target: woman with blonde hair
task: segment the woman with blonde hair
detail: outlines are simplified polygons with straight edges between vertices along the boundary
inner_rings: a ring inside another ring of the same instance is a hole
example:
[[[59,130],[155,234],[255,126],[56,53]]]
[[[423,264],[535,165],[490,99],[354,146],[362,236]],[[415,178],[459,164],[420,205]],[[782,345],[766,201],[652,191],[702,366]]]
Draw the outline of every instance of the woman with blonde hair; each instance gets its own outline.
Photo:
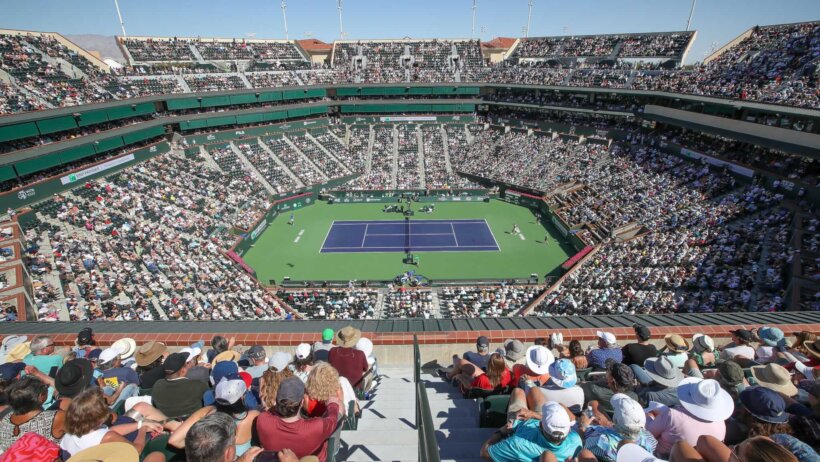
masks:
[[[97,388],[91,388],[82,392],[73,399],[65,415],[64,428],[66,432],[60,443],[61,448],[72,455],[83,450],[103,443],[118,442],[132,444],[138,452],[142,451],[146,443],[146,432],[159,433],[164,429],[161,424],[148,420],[136,423],[137,435],[133,443],[112,428],[110,429],[105,424],[109,417],[110,411],[101,389]],[[126,427],[131,425],[123,425],[117,427]]]
[[[359,410],[354,389],[346,378],[340,376],[337,370],[328,363],[320,362],[314,366],[308,376],[305,386],[305,392],[308,397],[308,402],[304,409],[311,416],[320,416],[324,414],[325,408],[325,403],[332,397],[337,397],[343,400],[345,407],[345,411],[349,410],[350,402],[354,402],[354,411],[358,414]]]

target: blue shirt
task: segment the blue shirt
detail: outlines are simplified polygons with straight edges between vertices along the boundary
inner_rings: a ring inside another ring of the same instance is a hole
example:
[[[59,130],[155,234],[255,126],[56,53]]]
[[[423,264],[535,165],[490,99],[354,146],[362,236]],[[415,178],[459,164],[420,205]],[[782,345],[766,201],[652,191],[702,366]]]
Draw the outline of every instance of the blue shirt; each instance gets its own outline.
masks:
[[[589,367],[600,369],[605,369],[606,367],[605,363],[607,359],[614,359],[617,363],[621,363],[623,359],[623,353],[621,349],[616,347],[617,348],[601,348],[592,350],[586,355],[589,363]]]
[[[139,375],[133,370],[127,367],[119,367],[103,371],[102,376],[106,386],[109,386],[115,389],[118,388],[121,383],[133,384],[140,385]]]
[[[486,369],[489,358],[489,354],[482,355],[476,352],[470,351],[464,353],[463,358],[473,364],[477,367],[481,369]]]
[[[255,410],[259,407],[259,402],[251,390],[247,390],[244,396],[245,402],[245,408],[248,410]],[[215,405],[215,395],[214,390],[210,389],[206,390],[203,396],[203,406],[210,406]]]
[[[582,446],[581,437],[572,429],[568,435],[558,446],[547,441],[540,429],[540,420],[532,419],[527,421],[517,420],[513,422],[514,433],[505,439],[489,447],[488,452],[494,462],[538,462],[544,451],[551,451],[559,462],[575,456]]]

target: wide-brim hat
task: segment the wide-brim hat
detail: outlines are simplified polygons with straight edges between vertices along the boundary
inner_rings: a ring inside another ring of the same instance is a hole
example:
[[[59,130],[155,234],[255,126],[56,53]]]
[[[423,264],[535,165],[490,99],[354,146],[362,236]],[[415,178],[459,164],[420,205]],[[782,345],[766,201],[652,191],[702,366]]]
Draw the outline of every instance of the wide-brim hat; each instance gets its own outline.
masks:
[[[692,377],[686,377],[676,388],[677,394],[682,406],[691,414],[700,419],[709,422],[715,422],[724,421],[732,415],[735,407],[733,398],[720,385],[717,381],[710,379],[703,379]]]
[[[355,328],[351,326],[346,326],[338,331],[335,338],[337,345],[344,347],[349,348],[355,347],[356,344],[361,337],[362,334],[360,330]]]
[[[121,353],[119,357],[123,360],[127,359],[133,356],[136,350],[136,343],[134,339],[130,338],[121,338],[113,342],[112,347],[119,349]]]
[[[675,367],[668,358],[663,356],[659,357],[646,359],[644,363],[644,368],[647,374],[651,377],[653,381],[661,385],[671,388],[677,387],[684,378],[684,375],[680,369]]]
[[[806,348],[810,355],[814,356],[816,358],[820,358],[820,338],[813,341],[807,341],[802,344]]]
[[[618,450],[616,458],[616,462],[667,462],[657,458],[653,454],[637,444],[633,443],[628,443],[621,446]]]
[[[798,389],[791,381],[790,373],[784,367],[775,363],[771,363],[764,366],[756,366],[750,368],[751,374],[755,378],[759,385],[784,394],[788,396],[794,396],[798,393]]]
[[[90,361],[84,358],[76,358],[64,364],[58,371],[54,383],[55,388],[62,397],[74,397],[90,385],[94,368]]]
[[[28,339],[28,337],[23,335],[9,335],[4,337],[0,346],[0,364],[1,364],[7,361],[5,357],[10,350],[16,346],[20,344],[25,343]]]
[[[518,361],[524,357],[526,351],[522,342],[516,339],[508,339],[503,343],[505,355],[507,359],[514,362]]]
[[[21,361],[27,356],[31,353],[30,342],[24,342],[16,345],[8,350],[7,354],[6,352],[5,362],[16,362]]]
[[[232,350],[228,350],[218,354],[211,363],[212,367],[221,362],[226,361],[230,361],[237,362],[241,358],[241,354],[239,352]]]
[[[665,343],[668,348],[672,351],[678,352],[687,351],[691,348],[689,343],[686,339],[681,336],[677,334],[667,334],[664,338]]]
[[[526,352],[526,364],[530,371],[536,374],[541,375],[548,374],[550,365],[555,361],[554,356],[550,350],[542,346],[535,345],[529,347]]]
[[[85,449],[74,454],[67,462],[139,462],[139,453],[131,443],[115,442],[110,443],[105,443]]]
[[[144,367],[150,365],[162,356],[167,351],[167,347],[163,342],[149,341],[139,347],[135,353],[134,358],[138,366]]]

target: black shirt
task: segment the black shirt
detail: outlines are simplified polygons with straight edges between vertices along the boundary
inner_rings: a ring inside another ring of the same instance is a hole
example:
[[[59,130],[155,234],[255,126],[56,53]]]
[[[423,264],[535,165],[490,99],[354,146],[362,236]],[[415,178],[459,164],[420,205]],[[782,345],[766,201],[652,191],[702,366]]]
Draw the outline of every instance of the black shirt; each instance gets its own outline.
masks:
[[[635,364],[642,367],[646,359],[657,357],[659,353],[655,345],[649,344],[645,345],[637,343],[632,343],[622,347],[623,359],[623,363],[627,365]]]
[[[146,389],[152,389],[157,380],[165,378],[165,373],[164,373],[162,365],[159,365],[140,374],[140,384],[141,388]]]

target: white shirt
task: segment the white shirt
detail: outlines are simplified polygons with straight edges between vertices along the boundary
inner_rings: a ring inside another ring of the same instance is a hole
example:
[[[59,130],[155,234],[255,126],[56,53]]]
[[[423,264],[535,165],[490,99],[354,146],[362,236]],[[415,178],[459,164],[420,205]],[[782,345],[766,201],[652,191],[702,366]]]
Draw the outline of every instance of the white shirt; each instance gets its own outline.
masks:
[[[728,360],[733,359],[737,356],[741,356],[750,359],[754,359],[755,355],[755,350],[751,346],[745,345],[738,345],[732,347],[726,348],[722,351],[720,356],[722,360],[723,359]]]
[[[60,448],[73,455],[82,450],[99,445],[105,434],[109,431],[108,427],[104,426],[100,428],[80,437],[66,433],[63,437],[60,443]]]

